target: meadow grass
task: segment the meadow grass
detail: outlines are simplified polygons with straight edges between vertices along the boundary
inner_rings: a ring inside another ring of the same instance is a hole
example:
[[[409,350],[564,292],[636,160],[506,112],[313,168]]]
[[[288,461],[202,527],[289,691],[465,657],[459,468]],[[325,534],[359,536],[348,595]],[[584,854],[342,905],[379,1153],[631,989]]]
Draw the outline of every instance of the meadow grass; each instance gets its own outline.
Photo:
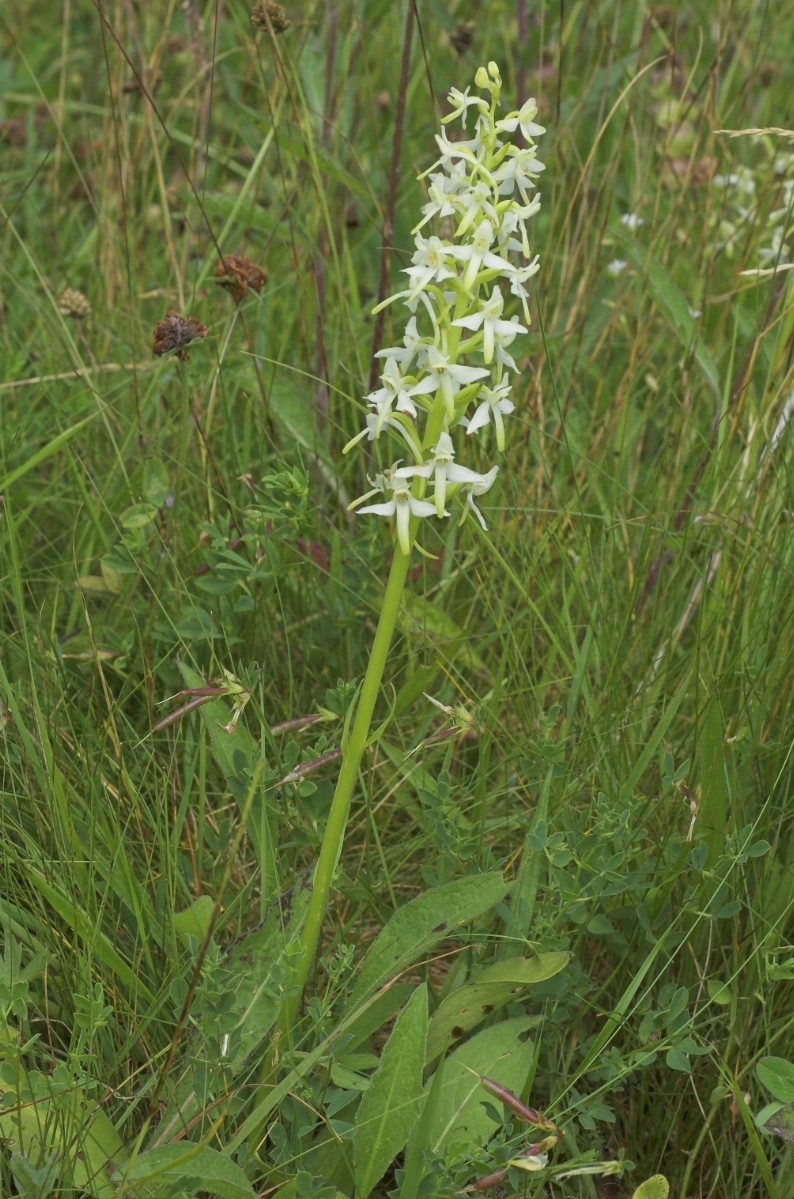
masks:
[[[792,331],[791,214],[794,144],[785,134],[794,16],[784,3],[493,5],[306,4],[276,33],[276,9],[254,29],[246,5],[64,1],[61,10],[9,0],[0,16],[0,728],[2,739],[1,1195],[454,1195],[500,1167],[526,1143],[493,1098],[484,1138],[422,1139],[444,1103],[442,1071],[422,1059],[427,1098],[405,1091],[413,1130],[367,1190],[368,1127],[379,1122],[377,1073],[391,1029],[401,1049],[428,994],[431,1014],[492,967],[538,954],[547,967],[465,1029],[514,1039],[518,1092],[566,1134],[551,1157],[556,1166],[625,1159],[636,1167],[622,1178],[583,1173],[559,1182],[511,1169],[506,1194],[618,1197],[658,1173],[680,1199],[794,1196],[792,1149],[752,1120],[772,1098],[759,1062],[794,1058],[792,755]],[[378,459],[340,451],[362,426],[373,350],[402,336],[387,309],[382,328],[370,314],[407,264],[444,96],[492,58],[500,64],[508,106],[536,95],[546,133],[534,250],[541,256],[505,468],[483,504],[490,531],[449,523],[414,563],[323,933],[319,965],[291,1027],[275,1032],[275,1014],[290,997],[296,935],[383,589],[393,542],[383,523],[347,512]],[[367,991],[364,952],[391,918],[434,887],[466,916],[452,936],[430,938]],[[180,357],[152,355],[153,327],[172,309],[208,327]],[[265,286],[236,300],[215,274],[220,256],[240,253],[268,273]],[[429,1023],[451,1064],[462,1041]],[[481,878],[496,891],[488,903],[468,896]]]

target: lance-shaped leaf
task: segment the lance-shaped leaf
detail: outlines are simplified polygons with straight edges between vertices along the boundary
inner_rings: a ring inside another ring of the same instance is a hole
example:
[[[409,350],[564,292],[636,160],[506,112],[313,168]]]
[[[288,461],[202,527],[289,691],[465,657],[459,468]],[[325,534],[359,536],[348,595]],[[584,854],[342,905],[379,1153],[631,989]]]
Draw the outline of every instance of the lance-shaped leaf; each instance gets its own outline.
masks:
[[[378,1067],[359,1105],[353,1137],[353,1155],[357,1198],[362,1199],[368,1196],[399,1152],[404,1148],[417,1115],[423,1094],[422,1079],[425,1057],[428,1020],[427,989],[423,986],[416,990],[397,1020],[384,1050]]]

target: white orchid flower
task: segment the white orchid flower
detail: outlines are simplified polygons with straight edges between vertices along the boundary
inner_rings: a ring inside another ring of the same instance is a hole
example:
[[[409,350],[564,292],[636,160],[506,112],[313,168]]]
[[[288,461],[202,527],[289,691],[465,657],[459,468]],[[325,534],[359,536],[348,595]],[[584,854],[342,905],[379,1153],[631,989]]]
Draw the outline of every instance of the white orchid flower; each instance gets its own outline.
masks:
[[[495,238],[495,231],[490,221],[484,219],[476,229],[470,242],[465,245],[448,247],[449,254],[459,260],[466,262],[466,270],[462,280],[462,286],[465,291],[470,291],[480,270],[491,269],[501,272],[511,270],[511,263],[490,250]]]
[[[475,514],[483,530],[487,530],[487,525],[483,516],[474,503],[474,499],[486,493],[492,486],[500,469],[497,464],[488,471],[486,475],[480,476],[479,480],[473,483],[468,487],[467,504]]]
[[[447,100],[453,106],[451,111],[443,119],[443,123],[447,123],[461,116],[462,128],[466,128],[467,111],[469,107],[475,106],[480,113],[488,113],[489,104],[480,96],[469,97],[469,87],[463,92],[453,87],[448,94]]]
[[[468,435],[474,434],[493,420],[496,433],[497,450],[504,452],[505,441],[503,416],[511,414],[515,409],[514,403],[509,399],[510,383],[504,380],[492,388],[485,387],[478,390],[477,397],[481,401],[471,418],[465,421],[465,427]]]
[[[510,114],[505,118],[496,121],[495,128],[501,131],[512,134],[518,126],[527,143],[546,132],[545,127],[535,123],[533,118],[537,115],[538,107],[534,98],[530,98],[522,105],[521,109]]]
[[[493,174],[498,184],[500,195],[510,195],[517,189],[525,204],[530,204],[529,191],[535,188],[534,177],[545,169],[545,165],[537,159],[534,145],[527,149],[511,146],[503,162]]]
[[[410,554],[412,544],[410,532],[411,516],[421,519],[437,514],[435,506],[412,495],[408,479],[418,468],[400,468],[391,471],[391,483],[384,478],[383,482],[393,490],[392,498],[384,502],[365,506],[358,509],[359,514],[370,514],[396,517],[397,539],[402,551],[406,556]],[[442,512],[442,516],[449,514]]]
[[[433,452],[433,458],[421,466],[405,468],[406,472],[426,478],[433,478],[435,510],[439,517],[443,516],[448,484],[459,485],[480,486],[486,481],[486,476],[454,462],[454,445],[448,432],[442,432]]]
[[[401,375],[399,364],[394,357],[390,357],[381,376],[382,387],[368,395],[367,399],[377,412],[377,437],[394,407],[399,412],[407,413],[415,419],[418,414],[412,396],[426,394],[434,389],[432,382],[426,377],[417,381],[409,381],[413,377]]]
[[[500,288],[495,284],[488,300],[479,311],[453,321],[453,325],[476,331],[482,328],[483,334],[483,356],[485,364],[489,364],[493,361],[495,346],[495,337],[520,332],[527,332],[526,326],[515,324],[514,320],[508,321],[502,319],[504,301]]]
[[[444,398],[447,417],[451,422],[454,418],[455,396],[462,387],[485,377],[490,373],[487,369],[479,367],[471,367],[452,361],[449,356],[431,345],[428,349],[428,365],[431,373],[429,377],[433,382],[433,389],[440,389]]]
[[[413,295],[419,294],[431,281],[439,282],[455,276],[455,270],[451,268],[449,261],[449,248],[436,235],[426,239],[420,235],[416,236],[416,248],[412,260],[412,266],[404,269],[411,281]]]

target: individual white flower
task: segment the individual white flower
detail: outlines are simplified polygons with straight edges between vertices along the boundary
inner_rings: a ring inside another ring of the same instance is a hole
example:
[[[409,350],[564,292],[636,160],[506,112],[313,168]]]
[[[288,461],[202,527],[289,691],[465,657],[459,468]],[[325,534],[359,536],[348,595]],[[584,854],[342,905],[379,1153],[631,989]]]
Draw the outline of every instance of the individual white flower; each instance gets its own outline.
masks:
[[[499,223],[499,217],[493,202],[493,188],[482,180],[470,186],[468,191],[455,198],[453,204],[460,217],[459,224],[455,231],[456,238],[462,238],[475,223],[483,219],[488,220],[495,228]]]
[[[451,141],[447,138],[445,129],[443,127],[439,134],[435,134],[435,140],[441,152],[440,157],[431,169],[437,166],[446,167],[446,163],[451,163],[456,159],[466,159],[469,163],[476,162],[476,153],[482,149],[482,142],[478,134],[474,139],[467,141]]]
[[[514,403],[509,399],[510,383],[504,380],[492,388],[484,387],[478,390],[477,397],[480,402],[472,417],[461,421],[469,435],[477,432],[492,420],[495,427],[498,452],[504,452],[505,442],[503,416],[511,414],[515,409]]]
[[[444,512],[447,484],[465,484],[471,487],[482,486],[488,477],[454,462],[454,447],[449,433],[442,432],[433,453],[433,458],[421,466],[406,469],[415,475],[419,475],[428,479],[432,476],[434,484],[435,513],[441,518]]]
[[[503,133],[516,133],[516,126],[521,130],[523,137],[529,141],[540,137],[541,133],[546,133],[546,126],[536,125],[535,120],[537,113],[537,105],[535,101],[531,100],[525,100],[518,112],[507,115],[497,122],[497,127]]]
[[[376,437],[394,408],[399,412],[406,413],[415,418],[418,412],[411,396],[426,394],[434,389],[432,382],[426,377],[414,382],[407,383],[407,378],[401,374],[399,365],[395,358],[390,357],[381,376],[383,387],[369,394],[366,398],[377,411],[377,420]]]
[[[423,219],[412,231],[414,235],[431,219],[436,216],[440,218],[451,216],[455,213],[455,201],[460,194],[460,186],[457,179],[442,172],[438,172],[431,175],[428,187],[428,202],[422,207]],[[454,164],[461,168],[467,189],[468,187],[468,175],[466,171],[465,163]]]
[[[437,514],[435,506],[429,502],[413,497],[407,477],[417,468],[400,468],[391,472],[391,484],[386,478],[382,481],[393,490],[392,498],[384,502],[364,506],[358,509],[359,514],[370,514],[396,517],[397,539],[403,553],[407,556],[411,550],[410,522],[412,516],[421,519]],[[443,512],[439,515],[449,515]]]
[[[469,243],[448,247],[448,252],[458,260],[466,262],[466,268],[461,285],[466,292],[471,290],[477,275],[481,269],[492,269],[497,271],[510,270],[512,265],[505,259],[493,253],[491,249],[495,236],[494,228],[488,220],[483,220],[476,229]]]
[[[407,323],[403,340],[403,347],[395,347],[387,348],[377,351],[375,355],[376,358],[392,358],[405,367],[413,362],[414,358],[421,359],[426,354],[427,342],[420,336],[417,326],[416,316],[412,316]]]
[[[539,256],[535,255],[532,261],[513,268],[510,274],[510,290],[513,295],[521,299],[523,311],[528,324],[530,319],[527,301],[529,292],[525,285],[539,270]],[[521,325],[517,331],[526,331]]]
[[[474,513],[483,529],[487,531],[487,525],[482,514],[477,508],[474,502],[474,498],[485,494],[492,486],[498,473],[499,467],[494,465],[486,475],[481,476],[479,480],[473,483],[468,487],[467,504]]]
[[[426,239],[420,235],[416,235],[416,249],[412,258],[412,266],[404,269],[411,281],[413,295],[421,292],[430,281],[439,282],[455,276],[455,271],[451,269],[448,260],[450,247],[446,246],[436,235]]]
[[[712,182],[713,186],[725,188],[738,186],[739,182],[739,174],[733,173],[728,175],[718,174],[714,175]]]
[[[530,250],[527,226],[527,220],[539,210],[541,205],[541,196],[537,193],[530,204],[524,207],[514,201],[508,211],[503,214],[501,224],[501,244],[504,251],[522,254],[525,259],[530,259]]]
[[[443,395],[447,417],[451,422],[454,418],[455,395],[466,385],[488,376],[489,371],[484,368],[467,366],[450,360],[449,355],[441,352],[434,346],[428,346],[428,365],[431,373],[428,377],[432,382],[432,390],[439,389]]]
[[[475,106],[480,113],[488,113],[488,102],[479,96],[469,97],[469,87],[463,92],[453,86],[448,94],[448,102],[453,106],[451,111],[442,120],[445,125],[458,117],[462,118],[462,127],[466,128],[467,111],[469,107]]]
[[[631,232],[633,232],[640,228],[646,221],[637,214],[632,212],[628,212],[621,215],[619,222]]]
[[[489,298],[478,312],[460,318],[452,322],[454,326],[460,326],[476,332],[482,327],[483,335],[483,361],[488,365],[494,358],[495,336],[519,332],[527,332],[527,328],[502,319],[504,300],[499,286],[495,284]]]
[[[499,186],[499,194],[503,196],[511,196],[515,190],[520,194],[525,204],[529,204],[529,191],[535,188],[534,177],[545,169],[545,164],[536,158],[536,147],[522,148],[510,145],[506,158],[494,173],[494,178]]]
[[[518,126],[524,138],[528,141],[546,132],[545,127],[538,125],[533,121],[539,109],[534,98],[529,98],[522,106],[520,110],[512,113],[507,117],[496,121],[495,128],[512,134]]]
[[[606,265],[606,272],[611,276],[616,277],[623,273],[627,266],[627,261],[619,258],[615,258]]]

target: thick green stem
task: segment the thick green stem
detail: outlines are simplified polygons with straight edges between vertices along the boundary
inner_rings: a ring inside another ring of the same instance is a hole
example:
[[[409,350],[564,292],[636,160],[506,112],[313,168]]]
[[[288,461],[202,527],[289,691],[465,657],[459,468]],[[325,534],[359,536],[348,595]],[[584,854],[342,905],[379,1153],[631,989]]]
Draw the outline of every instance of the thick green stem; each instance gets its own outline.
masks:
[[[313,888],[301,939],[303,952],[295,977],[297,991],[283,1006],[280,1023],[282,1033],[289,1033],[316,952],[334,872],[340,856],[352,797],[366,745],[389,651],[398,616],[410,559],[396,544],[394,555],[369,660],[331,805],[313,881]]]

